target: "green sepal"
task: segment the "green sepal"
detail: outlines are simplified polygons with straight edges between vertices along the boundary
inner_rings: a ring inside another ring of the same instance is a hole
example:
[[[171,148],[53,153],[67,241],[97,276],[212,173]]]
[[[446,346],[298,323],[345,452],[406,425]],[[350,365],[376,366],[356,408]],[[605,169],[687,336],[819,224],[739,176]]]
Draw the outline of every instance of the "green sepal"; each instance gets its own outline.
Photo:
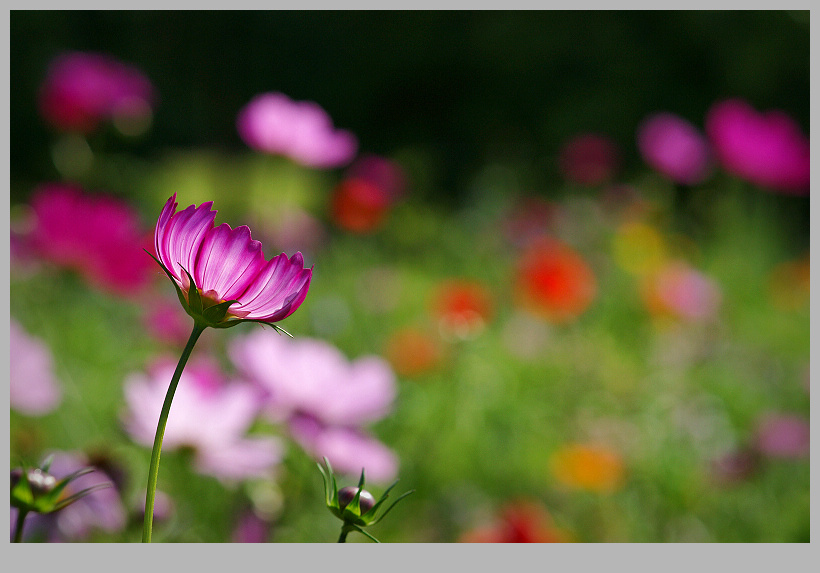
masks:
[[[379,516],[370,522],[371,525],[377,523],[386,516],[389,511],[400,501],[407,496],[415,492],[415,490],[409,490],[401,495]]]
[[[114,485],[109,482],[106,482],[89,487],[64,499],[60,500],[51,511],[58,511],[78,500],[98,490],[105,489]]]
[[[180,302],[183,307],[189,315],[188,304],[186,297],[177,283],[176,280],[172,274],[157,257],[145,249],[143,249],[158,264],[166,274],[170,280],[174,287],[177,293]]]
[[[189,280],[190,286],[188,290],[188,304],[189,314],[196,319],[203,316],[203,305],[199,290],[193,278],[187,270],[180,265],[180,267],[185,273]]]
[[[203,312],[203,316],[209,323],[216,324],[221,322],[225,317],[230,306],[238,302],[238,300],[229,300],[207,308]]]

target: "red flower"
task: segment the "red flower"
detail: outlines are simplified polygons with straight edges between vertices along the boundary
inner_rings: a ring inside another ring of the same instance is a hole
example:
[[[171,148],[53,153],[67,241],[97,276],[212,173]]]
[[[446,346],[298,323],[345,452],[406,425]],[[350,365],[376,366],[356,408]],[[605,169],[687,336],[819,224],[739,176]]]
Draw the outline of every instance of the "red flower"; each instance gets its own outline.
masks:
[[[501,511],[500,518],[490,526],[478,528],[465,533],[460,537],[460,542],[471,543],[558,543],[571,541],[570,537],[564,532],[555,527],[550,516],[540,505],[530,502],[515,502],[507,505]]]
[[[357,178],[351,178],[341,182],[334,191],[331,204],[331,212],[333,219],[340,228],[356,233],[367,233],[376,230],[382,223],[391,204],[391,198],[387,192],[373,183]]]
[[[492,316],[492,302],[490,294],[484,286],[476,282],[460,280],[452,280],[442,284],[436,293],[433,303],[433,311],[438,318],[442,329],[447,333],[462,338],[480,331]]]
[[[518,264],[516,275],[516,292],[518,300],[525,308],[552,322],[565,323],[575,319],[587,309],[596,295],[597,287],[595,278],[590,268],[581,256],[569,246],[552,239],[546,239],[532,244],[524,253]]]

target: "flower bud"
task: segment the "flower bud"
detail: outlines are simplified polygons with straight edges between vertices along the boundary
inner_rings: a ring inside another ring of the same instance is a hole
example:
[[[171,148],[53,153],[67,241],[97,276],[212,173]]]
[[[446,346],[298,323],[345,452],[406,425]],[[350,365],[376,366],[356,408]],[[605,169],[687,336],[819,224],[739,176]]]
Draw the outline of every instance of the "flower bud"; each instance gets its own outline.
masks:
[[[338,490],[339,510],[343,509],[354,499],[358,489],[357,487],[347,486]],[[372,494],[362,488],[359,498],[359,502],[360,514],[362,515],[368,512],[375,504],[375,500]]]

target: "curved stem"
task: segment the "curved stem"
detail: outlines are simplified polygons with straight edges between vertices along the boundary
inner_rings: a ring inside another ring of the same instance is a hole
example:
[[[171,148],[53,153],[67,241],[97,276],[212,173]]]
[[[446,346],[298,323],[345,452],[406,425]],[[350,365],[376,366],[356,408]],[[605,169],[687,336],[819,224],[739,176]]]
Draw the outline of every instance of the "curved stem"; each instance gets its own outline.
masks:
[[[337,543],[345,543],[348,533],[353,530],[352,529],[348,527],[347,523],[343,523],[342,529],[339,537]]]
[[[14,538],[14,542],[18,543],[22,542],[22,534],[25,517],[27,516],[28,511],[18,509],[18,514],[16,522],[16,529]]]
[[[152,451],[148,479],[142,541],[150,544],[151,540],[154,504],[161,448],[167,420],[174,394],[183,370],[197,340],[206,327],[195,322],[194,327],[181,356],[167,391],[160,415]]]

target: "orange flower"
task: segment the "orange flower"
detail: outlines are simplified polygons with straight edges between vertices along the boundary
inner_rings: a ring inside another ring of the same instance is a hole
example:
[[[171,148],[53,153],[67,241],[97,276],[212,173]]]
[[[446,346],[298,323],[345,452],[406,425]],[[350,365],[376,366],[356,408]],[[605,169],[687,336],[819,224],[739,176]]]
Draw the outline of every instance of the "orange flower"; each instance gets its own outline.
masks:
[[[569,535],[555,527],[550,516],[544,508],[534,502],[520,501],[507,504],[500,513],[500,519],[488,526],[474,529],[463,534],[459,541],[465,543],[558,543],[571,541]]]
[[[398,375],[407,376],[414,376],[434,369],[442,362],[443,354],[439,344],[426,334],[414,328],[405,328],[394,333],[387,342],[385,348],[385,356],[391,364]]]
[[[490,294],[486,288],[479,283],[463,280],[452,280],[444,283],[440,286],[434,298],[433,305],[433,312],[437,316],[444,331],[459,338],[465,338],[480,331],[489,320],[492,314],[492,302]]]
[[[618,454],[602,446],[583,444],[570,444],[560,449],[553,454],[550,461],[550,467],[553,474],[558,481],[571,488],[600,492],[608,492],[617,490],[622,486],[624,475],[623,462]]]
[[[518,264],[516,279],[516,296],[521,305],[538,315],[554,323],[566,323],[576,318],[586,310],[596,296],[597,286],[595,278],[590,268],[581,256],[569,246],[552,239],[545,239],[532,244],[524,253]]]

